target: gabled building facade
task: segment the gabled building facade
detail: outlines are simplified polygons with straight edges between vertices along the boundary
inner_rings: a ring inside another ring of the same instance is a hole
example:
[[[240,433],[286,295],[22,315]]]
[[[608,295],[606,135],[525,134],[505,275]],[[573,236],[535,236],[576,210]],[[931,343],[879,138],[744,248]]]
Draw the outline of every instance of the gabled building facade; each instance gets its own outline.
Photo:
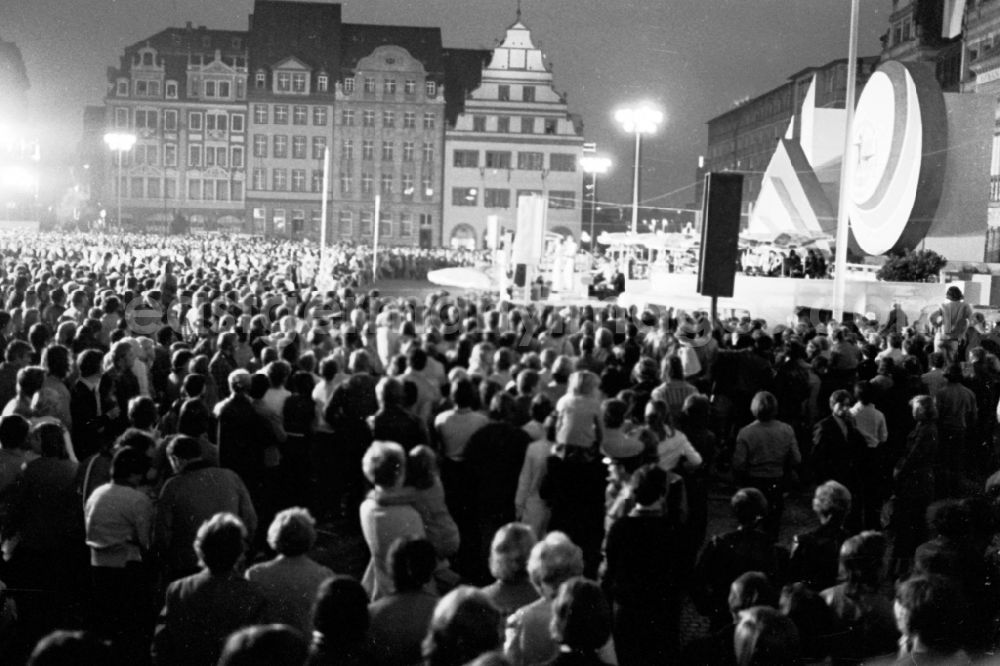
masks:
[[[249,114],[249,183],[246,209],[251,233],[291,237],[310,236],[318,239],[320,230],[324,151],[333,142],[334,84],[338,75],[341,25],[340,5],[315,3],[270,1],[255,3],[249,31],[250,87],[248,96]]]
[[[533,44],[530,30],[518,17],[482,72],[480,84],[465,102],[465,107],[446,132],[446,151],[444,169],[444,225],[441,243],[447,247],[483,248],[489,218],[495,215],[501,229],[515,230],[519,196],[537,192],[547,198],[546,230],[579,238],[583,176],[580,165],[583,143],[582,121],[569,112],[566,96],[556,91],[553,76],[541,50]]]
[[[195,228],[206,227],[243,228],[245,198],[247,62],[246,32],[195,29],[189,23],[185,28],[170,28],[127,48],[117,68],[109,68],[105,106],[107,131],[133,133],[137,139],[132,149],[123,154],[120,179],[116,153],[106,152],[105,168],[112,185],[104,190],[109,201],[102,202],[110,214],[120,193],[124,225],[154,228],[167,226],[177,216],[183,217]]]
[[[336,91],[335,145],[332,173],[334,238],[344,241],[373,242],[377,223],[380,245],[435,247],[440,246],[442,215],[442,165],[445,118],[444,76],[440,32],[437,28],[344,25],[342,70]],[[377,212],[375,204],[376,195],[380,199]]]

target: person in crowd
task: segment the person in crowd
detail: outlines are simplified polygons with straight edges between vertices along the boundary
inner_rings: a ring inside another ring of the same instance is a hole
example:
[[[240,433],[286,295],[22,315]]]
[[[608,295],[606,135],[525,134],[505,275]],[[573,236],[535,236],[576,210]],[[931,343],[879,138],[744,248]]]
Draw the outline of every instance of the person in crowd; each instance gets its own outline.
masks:
[[[254,496],[258,496],[261,489],[264,464],[264,450],[270,440],[270,430],[259,416],[249,394],[252,377],[246,370],[235,370],[228,376],[229,397],[215,405],[214,414],[217,425],[215,441],[219,449],[220,466],[235,472]]]
[[[765,530],[776,538],[783,511],[786,480],[802,460],[794,430],[788,425],[776,419],[778,408],[777,402],[772,393],[762,391],[755,394],[749,408],[756,421],[738,430],[732,462],[733,472],[737,479],[761,492],[766,500],[768,511],[764,525]]]
[[[955,360],[959,351],[959,343],[964,339],[973,315],[972,307],[963,300],[964,296],[960,288],[953,285],[946,290],[946,300],[931,314],[929,319],[935,330],[935,349],[945,354],[947,361]]]
[[[812,502],[812,508],[820,523],[815,529],[796,535],[792,542],[788,575],[789,580],[804,583],[811,589],[818,592],[835,585],[838,579],[840,547],[850,535],[844,525],[851,508],[852,497],[850,491],[837,481],[830,480],[817,487]]]
[[[567,392],[555,403],[556,427],[556,443],[565,446],[574,446],[586,449],[595,448],[600,444],[602,437],[602,418],[600,400],[598,396],[599,376],[587,371],[576,371],[569,376]]]
[[[27,662],[28,666],[70,666],[76,664],[103,664],[114,663],[114,653],[111,643],[88,631],[56,630],[42,638],[32,651]]]
[[[742,574],[735,579],[730,586],[727,602],[731,621],[727,624],[703,637],[691,641],[684,649],[680,662],[694,666],[734,666],[736,662],[734,651],[734,635],[742,612],[757,606],[777,607],[778,595],[765,574],[757,571],[750,571]]]
[[[549,632],[552,615],[552,605],[560,585],[565,581],[583,573],[583,554],[579,547],[561,532],[551,532],[532,548],[528,563],[528,574],[540,597],[535,601],[520,608],[508,617],[504,651],[513,664],[536,664],[545,663],[556,655],[558,649]]]
[[[811,456],[812,473],[817,480],[836,480],[848,488],[857,502],[861,496],[860,471],[867,445],[864,435],[858,428],[851,411],[853,400],[850,392],[840,389],[833,392],[829,399],[830,415],[819,421],[814,428]]]
[[[150,460],[141,452],[129,446],[116,451],[111,463],[111,481],[97,488],[87,499],[84,507],[86,542],[89,547],[95,619],[102,635],[112,640],[126,662],[142,662],[148,640],[142,621],[149,611],[145,604],[148,599],[147,573],[143,566],[144,554],[150,550],[154,508],[149,496],[136,488],[144,482]]]
[[[175,474],[164,483],[157,500],[154,527],[153,548],[164,568],[166,580],[174,580],[197,571],[198,563],[190,547],[203,523],[217,513],[230,513],[239,517],[243,531],[252,536],[257,529],[257,514],[246,486],[237,474],[231,470],[211,466],[202,458],[202,446],[191,437],[177,436],[167,446],[167,455]]]
[[[941,497],[955,495],[963,491],[963,482],[972,471],[970,464],[973,458],[969,440],[976,434],[976,422],[978,418],[976,395],[962,383],[964,375],[961,365],[954,363],[948,367],[945,374],[946,384],[933,397],[938,414],[938,437],[939,443],[935,462],[939,473],[937,488],[937,495]]]
[[[727,599],[732,581],[745,572],[760,571],[776,582],[785,556],[771,536],[761,529],[761,524],[768,512],[767,501],[762,492],[755,488],[742,488],[732,496],[731,506],[737,522],[736,529],[710,538],[700,553],[693,575],[692,592],[698,611],[708,618],[713,630],[721,628],[729,621],[730,615]]]
[[[555,417],[550,418],[552,406],[547,397],[540,395],[532,404],[532,419],[537,419],[545,425],[542,436],[531,443],[526,450],[515,497],[516,516],[518,520],[529,525],[535,534],[544,534],[547,530],[551,512],[548,504],[541,496],[541,489],[547,475],[549,458],[556,453],[555,432]]]
[[[866,447],[860,451],[861,457],[858,469],[858,480],[862,504],[854,510],[862,528],[869,529],[880,527],[880,511],[887,497],[885,488],[889,470],[891,454],[887,445],[888,431],[884,414],[874,406],[876,396],[874,388],[867,382],[860,382],[855,385],[855,397],[857,401],[850,410],[854,425],[864,439]]]
[[[217,666],[303,666],[308,656],[308,642],[301,632],[289,626],[280,624],[256,625],[236,631],[225,640]]]
[[[734,634],[734,647],[737,666],[795,666],[799,664],[802,646],[799,632],[793,621],[775,609],[765,606],[755,606],[742,612]]]
[[[892,543],[890,573],[904,575],[911,569],[915,548],[926,539],[926,527],[924,518],[927,508],[935,496],[936,479],[943,472],[936,466],[939,444],[937,424],[937,410],[935,401],[931,396],[922,395],[914,398],[910,401],[915,427],[907,437],[905,447],[893,470],[892,494],[883,510],[883,521]]]
[[[496,608],[482,592],[468,586],[460,586],[441,598],[436,605],[422,648],[424,663],[428,666],[462,666],[475,662],[480,656],[497,650],[502,644],[502,617]]]
[[[373,493],[360,505],[360,520],[363,533],[371,555],[361,583],[373,602],[394,591],[387,558],[389,548],[400,537],[424,538],[426,533],[423,521],[418,511],[411,504],[399,503],[384,503],[379,501],[380,495],[400,490],[406,476],[406,454],[400,445],[393,442],[375,441],[365,454],[362,463],[365,476],[374,487]]]
[[[251,566],[245,573],[246,579],[257,585],[267,601],[267,618],[272,622],[290,626],[305,634],[311,632],[311,615],[314,599],[321,583],[334,575],[330,569],[315,562],[308,556],[316,540],[314,519],[308,511],[300,507],[294,507],[277,513],[268,529],[267,538],[269,547],[277,554],[274,559]]]
[[[949,578],[931,575],[911,577],[897,587],[894,607],[896,622],[901,634],[898,663],[963,664],[971,663],[970,657],[963,649],[964,625],[968,617],[968,608],[957,583]]]
[[[513,424],[514,398],[504,391],[494,396],[489,404],[489,422],[473,432],[463,452],[471,491],[471,511],[468,515],[474,520],[475,528],[461,534],[460,573],[473,583],[484,584],[490,581],[486,566],[490,542],[499,527],[515,520],[515,499],[518,482],[526,451],[530,443],[527,433]]]
[[[370,625],[368,609],[368,598],[361,584],[351,577],[338,575],[324,581],[320,586],[313,609],[312,622],[313,630],[307,666],[374,666],[375,662],[368,633]]]
[[[17,378],[20,370],[30,364],[32,351],[31,345],[23,340],[14,339],[10,341],[6,346],[4,353],[4,360],[0,365],[0,404],[7,405],[17,394]]]
[[[683,560],[677,532],[664,512],[667,484],[666,472],[657,466],[651,464],[640,468],[633,476],[635,506],[628,515],[614,522],[607,535],[603,584],[614,605],[614,632],[618,658],[621,665],[668,662],[676,658],[680,640],[679,626],[681,609]]]
[[[552,637],[560,646],[559,652],[555,659],[549,663],[555,666],[607,666],[608,662],[602,659],[599,652],[608,642],[611,636],[611,610],[601,588],[595,583],[582,577],[577,577],[564,582],[560,587],[553,605],[553,614],[550,629]]]
[[[374,440],[392,441],[399,444],[408,452],[419,445],[428,443],[426,426],[405,408],[405,384],[397,378],[387,377],[381,380],[376,388],[379,410],[368,419]]]
[[[202,571],[172,582],[168,587],[163,607],[158,618],[152,644],[153,666],[215,664],[221,652],[225,638],[238,629],[259,623],[264,619],[267,602],[259,588],[238,574],[237,569],[244,559],[248,531],[238,517],[230,513],[217,513],[199,526],[193,545]]]
[[[115,434],[115,425],[120,414],[118,406],[110,399],[110,378],[106,379],[102,367],[102,354],[93,348],[80,353],[77,358],[77,366],[79,378],[74,385],[70,397],[70,408],[73,423],[72,434],[77,456],[80,460],[84,460],[112,441]]]
[[[369,605],[370,626],[369,631],[375,662],[380,665],[402,665],[418,663],[421,658],[422,644],[439,598],[433,590],[432,578],[437,567],[437,555],[432,544],[427,540],[402,537],[393,542],[388,554],[389,566],[393,578],[394,592]]]
[[[509,523],[498,530],[492,542],[489,563],[490,573],[497,580],[482,589],[489,599],[500,611],[503,617],[507,617],[520,608],[528,605],[539,599],[539,593],[530,579],[528,571],[528,558],[537,541],[532,529],[527,525],[520,523]]]
[[[898,635],[891,600],[884,596],[881,589],[885,570],[886,541],[882,533],[867,531],[851,537],[842,544],[839,555],[840,583],[822,591],[821,595],[847,631],[847,635],[839,652],[841,657],[860,661],[889,653],[894,649]]]

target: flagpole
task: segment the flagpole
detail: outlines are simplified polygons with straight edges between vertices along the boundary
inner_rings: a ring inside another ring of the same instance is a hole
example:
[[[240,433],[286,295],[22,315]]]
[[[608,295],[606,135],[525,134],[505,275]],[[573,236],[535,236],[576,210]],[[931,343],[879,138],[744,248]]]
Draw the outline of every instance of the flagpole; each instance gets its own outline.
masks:
[[[834,271],[833,314],[833,321],[839,324],[843,319],[846,292],[847,264],[847,247],[849,239],[849,214],[851,181],[853,180],[853,127],[855,107],[859,0],[852,0],[851,9],[845,107],[846,116],[843,157],[841,167]]]
[[[372,280],[374,285],[377,274],[377,259],[380,231],[380,195],[376,194],[374,202],[374,229],[373,240],[372,263]]]
[[[320,247],[319,260],[319,267],[318,267],[320,278],[325,281],[326,277],[325,273],[326,269],[326,251],[328,240],[328,202],[329,180],[330,155],[329,146],[324,148],[321,211]]]

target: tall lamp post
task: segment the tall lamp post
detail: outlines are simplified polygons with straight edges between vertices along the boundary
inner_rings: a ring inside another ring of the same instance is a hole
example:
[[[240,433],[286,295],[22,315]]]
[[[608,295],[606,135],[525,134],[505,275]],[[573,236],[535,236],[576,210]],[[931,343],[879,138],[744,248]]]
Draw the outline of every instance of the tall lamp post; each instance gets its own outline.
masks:
[[[662,111],[647,105],[639,106],[619,109],[615,114],[615,119],[627,133],[633,133],[635,137],[635,155],[634,170],[632,216],[631,230],[633,234],[638,233],[638,206],[640,182],[639,172],[641,149],[641,138],[643,134],[654,134],[665,119]]]
[[[118,157],[117,180],[115,189],[117,196],[117,217],[116,222],[120,231],[123,227],[122,222],[122,173],[123,155],[132,149],[136,141],[137,137],[133,134],[126,132],[110,132],[105,134],[103,138],[109,149],[116,152]]]
[[[580,161],[582,169],[586,173],[591,175],[591,196],[590,219],[590,236],[591,240],[590,244],[592,254],[596,246],[595,227],[595,214],[597,199],[597,178],[599,174],[606,174],[611,165],[611,159],[601,156],[591,155],[582,157]]]

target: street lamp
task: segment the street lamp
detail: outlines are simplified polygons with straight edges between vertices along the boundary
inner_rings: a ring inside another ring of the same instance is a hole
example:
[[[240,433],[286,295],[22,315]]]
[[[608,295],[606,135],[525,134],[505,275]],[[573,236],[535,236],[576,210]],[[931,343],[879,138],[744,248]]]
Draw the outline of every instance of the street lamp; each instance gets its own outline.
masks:
[[[619,109],[615,114],[615,119],[623,128],[626,132],[635,134],[635,153],[633,195],[633,205],[631,229],[633,234],[638,233],[638,206],[640,177],[639,171],[641,148],[641,134],[653,134],[664,120],[664,114],[659,110],[647,105],[641,105],[636,107]]]
[[[120,232],[122,229],[122,172],[123,154],[131,150],[135,143],[137,137],[133,134],[125,132],[109,132],[104,135],[104,140],[110,150],[117,152],[118,156],[118,170],[116,187],[117,197],[117,222]]]
[[[590,220],[590,244],[592,254],[596,245],[595,226],[595,213],[597,198],[597,176],[600,174],[606,174],[611,165],[611,160],[607,157],[592,155],[581,157],[580,163],[584,172],[591,175],[591,197]]]

